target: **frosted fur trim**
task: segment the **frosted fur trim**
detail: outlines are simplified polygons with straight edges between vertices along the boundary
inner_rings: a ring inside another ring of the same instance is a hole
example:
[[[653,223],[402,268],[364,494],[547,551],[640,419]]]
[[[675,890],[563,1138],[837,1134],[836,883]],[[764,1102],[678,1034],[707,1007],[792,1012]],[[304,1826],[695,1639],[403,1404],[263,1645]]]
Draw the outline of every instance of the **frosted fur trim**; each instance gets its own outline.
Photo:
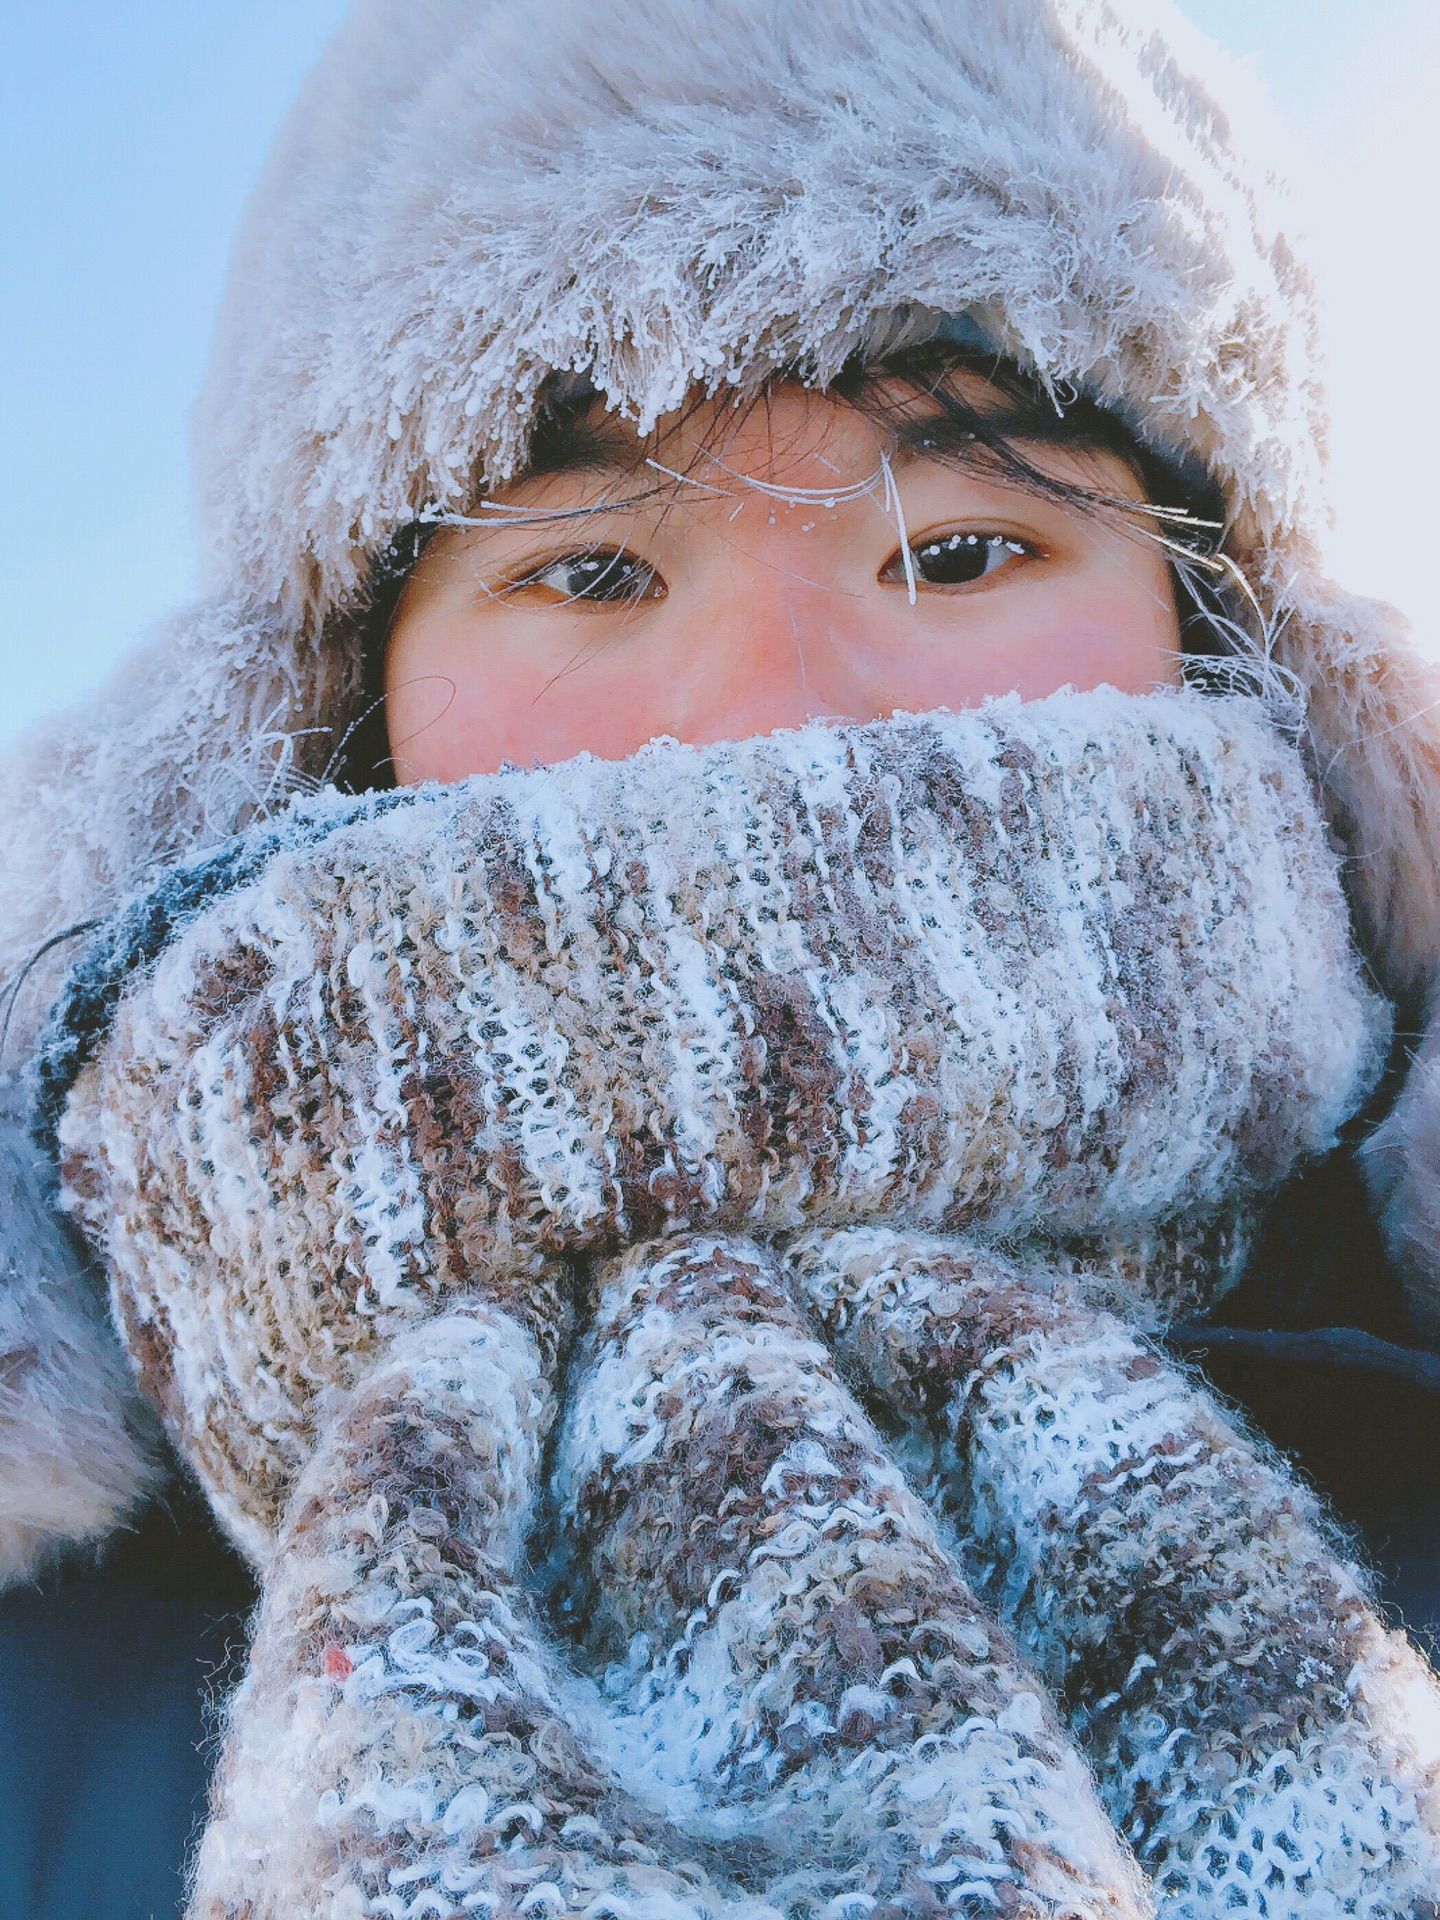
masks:
[[[1390,1251],[1408,1280],[1408,1304],[1418,1330],[1433,1345],[1440,1346],[1440,1023],[1432,1020],[1396,1105],[1365,1145],[1361,1161]]]
[[[1317,524],[1321,428],[1307,284],[1279,233],[1271,192],[1237,166],[1223,112],[1160,39],[1185,27],[1169,7],[1131,17],[1112,3],[982,7],[714,0],[700,19],[660,0],[534,0],[528,5],[369,0],[344,23],[301,98],[242,233],[201,430],[211,540],[222,584],[241,582],[291,621],[344,601],[360,583],[364,557],[423,507],[468,499],[478,466],[494,481],[523,460],[536,393],[551,369],[590,369],[609,400],[646,427],[698,382],[743,386],[795,362],[828,379],[857,347],[974,307],[983,310],[1001,344],[1058,383],[1084,384],[1124,403],[1156,439],[1218,460],[1235,501],[1267,533]]]
[[[50,1175],[20,1123],[0,1117],[0,1587],[35,1576],[63,1546],[100,1540],[133,1511],[158,1480],[153,1415],[133,1391],[120,1349],[99,1308],[94,1279],[86,1273],[63,1224],[51,1213]]]
[[[231,602],[218,602],[175,616],[106,684],[73,713],[42,721],[0,761],[0,812],[13,826],[0,849],[0,881],[6,911],[0,921],[0,975],[6,983],[7,1043],[0,1076],[24,1067],[35,1033],[76,950],[64,939],[36,960],[40,944],[113,910],[157,871],[195,848],[223,840],[256,816],[265,817],[314,783],[299,765],[306,758],[323,767],[334,755],[339,736],[322,727],[317,716],[345,705],[347,668],[343,660],[293,646],[271,626],[251,620]],[[296,736],[304,714],[316,714],[316,734]]]

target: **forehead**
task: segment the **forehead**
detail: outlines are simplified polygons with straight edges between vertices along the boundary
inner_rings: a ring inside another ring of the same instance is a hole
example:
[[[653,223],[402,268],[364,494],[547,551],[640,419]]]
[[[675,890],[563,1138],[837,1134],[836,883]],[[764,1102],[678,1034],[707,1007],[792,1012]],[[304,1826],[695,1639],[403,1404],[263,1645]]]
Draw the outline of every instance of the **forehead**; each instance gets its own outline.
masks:
[[[733,478],[777,484],[787,491],[816,492],[880,479],[887,460],[897,466],[930,461],[1010,484],[1055,481],[1139,500],[1146,491],[1135,460],[1106,446],[1086,418],[1071,419],[1013,376],[997,383],[975,368],[950,366],[927,378],[876,373],[835,392],[811,387],[794,378],[777,378],[751,398],[697,391],[646,436],[594,396],[545,415],[535,435],[530,465],[503,496],[552,495],[556,484],[587,499],[606,492],[618,476],[643,483],[646,493],[684,490],[695,504],[709,488],[722,495]]]
[[[525,479],[571,472],[616,472],[635,474],[661,466],[693,476],[691,470],[731,463],[736,457],[813,450],[878,450],[886,436],[879,422],[842,400],[793,380],[770,383],[760,394],[747,399],[696,392],[678,410],[660,419],[653,431],[641,437],[631,420],[608,409],[600,399],[550,415],[537,430]]]

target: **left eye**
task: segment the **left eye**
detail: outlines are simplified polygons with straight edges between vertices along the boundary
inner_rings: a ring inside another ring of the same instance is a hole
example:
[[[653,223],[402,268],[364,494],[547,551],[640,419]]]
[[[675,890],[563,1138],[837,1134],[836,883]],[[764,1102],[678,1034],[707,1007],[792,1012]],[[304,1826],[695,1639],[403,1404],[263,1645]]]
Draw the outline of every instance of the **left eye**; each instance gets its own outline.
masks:
[[[927,585],[946,586],[969,584],[996,572],[1027,552],[1023,543],[1002,535],[958,532],[924,539],[913,544],[910,551],[915,576]],[[904,576],[903,564],[899,556],[885,568],[885,579],[901,580]]]
[[[632,602],[664,596],[664,587],[654,569],[637,555],[621,550],[588,550],[562,556],[537,567],[511,583],[512,589],[545,589],[559,600],[598,603]]]

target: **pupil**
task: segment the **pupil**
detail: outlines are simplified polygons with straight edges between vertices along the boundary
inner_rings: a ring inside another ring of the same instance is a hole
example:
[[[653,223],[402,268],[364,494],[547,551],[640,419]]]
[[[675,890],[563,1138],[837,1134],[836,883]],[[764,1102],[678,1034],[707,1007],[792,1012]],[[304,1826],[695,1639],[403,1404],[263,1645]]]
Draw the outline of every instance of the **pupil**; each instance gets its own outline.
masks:
[[[942,585],[965,584],[983,577],[990,567],[993,547],[999,544],[993,537],[973,534],[952,534],[940,540],[927,542],[913,550],[916,569],[928,584]]]
[[[578,557],[570,563],[569,591],[573,596],[599,601],[610,601],[633,597],[643,590],[645,584],[640,563],[621,553]]]

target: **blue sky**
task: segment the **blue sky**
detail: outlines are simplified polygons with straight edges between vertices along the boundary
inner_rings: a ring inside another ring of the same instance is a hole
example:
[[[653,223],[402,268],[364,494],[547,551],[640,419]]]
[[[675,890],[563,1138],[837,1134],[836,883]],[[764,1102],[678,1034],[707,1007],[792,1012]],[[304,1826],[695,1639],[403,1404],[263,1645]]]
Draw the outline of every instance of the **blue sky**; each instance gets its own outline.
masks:
[[[146,623],[187,597],[193,575],[187,511],[186,418],[202,369],[229,244],[242,203],[299,78],[345,10],[345,0],[248,0],[243,9],[183,0],[136,0],[128,7],[64,0],[27,8],[6,6],[0,86],[0,236],[8,288],[0,315],[0,739],[99,680]],[[1440,10],[1425,0],[1191,0],[1186,9],[1204,31],[1254,63],[1288,126],[1289,162],[1312,227],[1322,286],[1330,288],[1337,469],[1337,569],[1419,610],[1435,533],[1423,486],[1440,446],[1440,404],[1419,376],[1404,376],[1406,345],[1439,311],[1433,206],[1440,177],[1433,97],[1440,70]]]

